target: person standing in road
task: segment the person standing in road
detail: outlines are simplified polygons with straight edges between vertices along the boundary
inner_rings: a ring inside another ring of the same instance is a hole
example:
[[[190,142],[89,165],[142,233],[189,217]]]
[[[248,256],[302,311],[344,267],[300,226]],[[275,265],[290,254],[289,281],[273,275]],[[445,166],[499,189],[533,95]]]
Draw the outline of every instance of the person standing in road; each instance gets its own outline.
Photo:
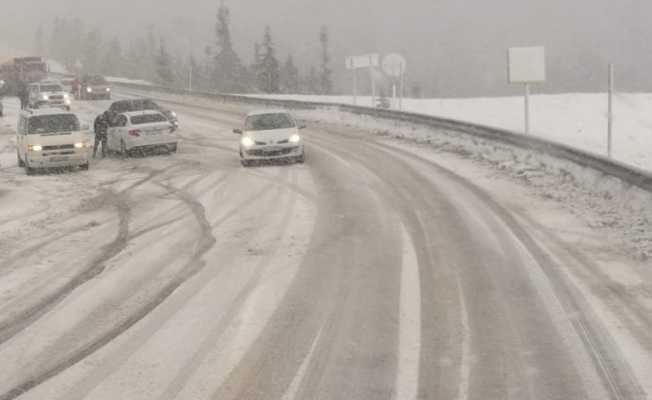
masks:
[[[95,140],[93,154],[94,159],[101,141],[102,158],[106,157],[107,138],[109,121],[108,122],[109,116],[108,112],[104,112],[96,117],[94,124]]]
[[[17,93],[20,100],[21,106],[21,110],[28,108],[29,100],[29,95],[28,86],[26,82],[22,80],[20,80],[17,84]]]

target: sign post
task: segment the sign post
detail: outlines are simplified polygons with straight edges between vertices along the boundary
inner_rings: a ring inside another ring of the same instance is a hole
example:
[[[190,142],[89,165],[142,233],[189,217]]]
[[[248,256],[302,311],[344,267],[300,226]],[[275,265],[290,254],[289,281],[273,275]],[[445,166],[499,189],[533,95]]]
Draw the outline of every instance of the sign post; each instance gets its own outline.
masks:
[[[372,107],[375,100],[375,84],[373,72],[373,68],[378,67],[379,65],[379,54],[366,54],[368,55],[346,57],[346,68],[352,71],[353,81],[353,104],[357,106],[358,88],[358,84],[357,69],[369,68],[371,81],[372,95]]]
[[[390,54],[384,57],[382,65],[383,70],[385,74],[395,79],[394,80],[392,89],[394,106],[402,110],[402,101],[404,93],[404,79],[407,63],[405,59],[402,55],[394,53],[395,54]],[[396,100],[397,94],[397,80],[399,85],[398,94],[399,98],[398,105]]]
[[[614,80],[614,65],[609,63],[608,80],[608,85],[609,89],[608,94],[608,126],[607,149],[607,154],[609,158],[612,158],[612,151],[613,129],[613,108]]]
[[[524,130],[525,134],[530,134],[531,129],[530,124],[531,115],[530,110],[530,100],[531,84],[536,83],[542,83],[546,80],[545,57],[545,51],[544,47],[518,47],[508,49],[508,79],[510,84],[523,84],[525,89],[524,106]]]

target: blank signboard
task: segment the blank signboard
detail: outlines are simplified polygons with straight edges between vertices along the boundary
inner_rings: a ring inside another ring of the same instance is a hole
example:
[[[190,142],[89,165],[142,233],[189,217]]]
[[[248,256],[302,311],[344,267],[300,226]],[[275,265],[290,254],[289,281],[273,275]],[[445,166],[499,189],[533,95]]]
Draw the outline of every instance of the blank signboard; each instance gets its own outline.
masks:
[[[545,51],[544,47],[519,47],[517,48],[510,48],[508,52],[508,74],[510,83],[531,83],[544,82],[546,78],[545,67]]]

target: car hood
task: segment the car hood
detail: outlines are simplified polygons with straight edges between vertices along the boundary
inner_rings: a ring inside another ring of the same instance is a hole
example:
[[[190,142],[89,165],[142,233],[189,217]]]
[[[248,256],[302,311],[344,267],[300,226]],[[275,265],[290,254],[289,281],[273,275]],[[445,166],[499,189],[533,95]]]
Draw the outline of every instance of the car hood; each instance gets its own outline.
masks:
[[[288,129],[282,129],[259,131],[245,131],[244,136],[250,137],[255,141],[260,143],[271,144],[276,144],[279,142],[289,140],[290,137],[295,134],[298,134],[298,128],[290,128]]]

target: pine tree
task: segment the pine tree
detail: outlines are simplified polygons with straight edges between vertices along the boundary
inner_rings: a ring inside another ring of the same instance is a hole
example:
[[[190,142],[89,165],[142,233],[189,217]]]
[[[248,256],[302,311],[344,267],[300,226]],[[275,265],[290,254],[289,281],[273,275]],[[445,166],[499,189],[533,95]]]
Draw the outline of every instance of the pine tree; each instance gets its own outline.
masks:
[[[309,70],[308,76],[306,78],[304,85],[305,89],[303,90],[308,94],[318,94],[320,89],[320,81],[317,75],[316,68],[312,65]]]
[[[217,17],[216,27],[215,27],[217,42],[213,73],[214,83],[213,87],[219,91],[224,92],[237,92],[242,91],[243,86],[243,66],[238,56],[235,52],[233,48],[230,30],[230,11],[222,2],[218,10]]]
[[[125,73],[124,68],[125,62],[122,49],[120,42],[117,38],[113,38],[110,42],[106,50],[101,66],[100,71],[105,75],[117,76],[121,76]]]
[[[293,94],[298,94],[299,91],[300,81],[299,71],[294,62],[292,55],[288,55],[286,61],[281,70],[281,84],[283,92]]]
[[[262,46],[263,52],[257,78],[259,88],[266,93],[280,93],[280,72],[279,63],[275,55],[275,50],[270,27],[266,27]]]
[[[169,53],[163,40],[160,40],[159,50],[158,54],[156,58],[156,73],[157,81],[162,84],[166,86],[173,86],[175,82],[174,76],[175,77],[172,58]]]
[[[331,94],[332,90],[332,71],[330,67],[329,40],[329,35],[328,30],[326,26],[322,26],[319,37],[321,46],[321,63],[320,86],[320,93],[326,95]]]
[[[44,37],[43,26],[39,25],[36,31],[35,36],[34,46],[33,50],[35,55],[40,56],[44,56]]]
[[[84,41],[83,48],[82,57],[83,69],[85,73],[97,73],[99,69],[99,64],[100,58],[99,49],[102,48],[102,38],[98,29],[93,29],[86,37]],[[71,62],[70,61],[67,56],[66,58],[65,63]]]

